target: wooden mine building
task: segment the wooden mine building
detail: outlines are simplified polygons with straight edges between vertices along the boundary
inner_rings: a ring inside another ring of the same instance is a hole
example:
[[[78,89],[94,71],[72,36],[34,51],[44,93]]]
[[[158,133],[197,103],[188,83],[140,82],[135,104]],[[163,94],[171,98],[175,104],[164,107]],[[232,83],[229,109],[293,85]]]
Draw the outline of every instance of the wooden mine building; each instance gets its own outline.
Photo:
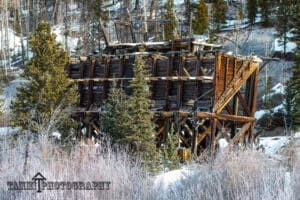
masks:
[[[164,143],[172,123],[179,136],[181,147],[191,148],[195,154],[209,149],[213,152],[218,139],[222,137],[229,137],[233,143],[244,142],[252,142],[254,137],[254,129],[258,78],[260,62],[253,57],[235,57],[215,50],[212,46],[199,44],[190,39],[182,39],[166,42],[124,43],[108,46],[104,54],[89,57],[85,60],[72,59],[68,66],[69,75],[78,85],[80,96],[80,105],[77,111],[76,116],[87,130],[87,135],[100,134],[99,113],[104,102],[108,95],[110,83],[113,79],[121,81],[125,87],[129,84],[129,80],[134,77],[133,68],[136,54],[143,54],[148,68],[151,74],[150,78],[151,99],[153,103],[151,108],[155,114],[153,120],[157,127],[156,133],[159,143]],[[144,52],[138,51],[142,47]]]

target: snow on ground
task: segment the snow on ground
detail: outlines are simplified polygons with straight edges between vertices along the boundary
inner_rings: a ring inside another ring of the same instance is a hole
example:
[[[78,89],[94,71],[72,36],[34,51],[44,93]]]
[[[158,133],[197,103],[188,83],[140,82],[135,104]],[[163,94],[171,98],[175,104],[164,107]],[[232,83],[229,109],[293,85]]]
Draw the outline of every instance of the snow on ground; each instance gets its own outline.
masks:
[[[58,139],[61,139],[61,133],[57,132],[53,132],[52,135],[54,137]]]
[[[281,104],[277,106],[272,109],[274,113],[280,112],[281,111],[286,112],[285,107],[283,103],[281,103]]]
[[[246,56],[253,54],[260,56],[266,56],[270,55],[274,48],[274,39],[275,39],[274,35],[275,29],[273,28],[261,28],[260,26],[256,25],[249,28],[243,29],[239,31],[225,31],[219,34],[218,35],[222,38],[224,38],[224,42],[223,45],[225,49],[223,50],[228,51],[232,51],[236,49],[236,43],[238,46],[238,50],[237,54],[241,55]],[[231,27],[231,29],[233,28],[235,27]]]
[[[169,189],[177,187],[180,187],[181,180],[187,178],[188,175],[192,173],[192,171],[188,169],[184,168],[176,170],[173,170],[168,172],[162,173],[156,176],[154,180],[154,187],[158,189],[163,191],[167,191]]]
[[[221,148],[225,148],[229,145],[228,141],[224,138],[222,138],[218,140],[219,147]]]
[[[279,38],[276,38],[274,42],[274,51],[277,52],[283,52],[284,50],[284,46],[280,40]],[[297,45],[295,44],[297,43],[292,42],[288,41],[290,42],[287,42],[286,46],[286,50],[287,54],[289,52],[293,52]]]
[[[283,39],[281,38],[275,38],[274,43],[274,51],[277,52],[283,52],[284,50]],[[286,50],[287,54],[289,52],[293,52],[296,47],[297,46],[295,42],[287,41],[286,46]],[[289,41],[289,39],[294,37],[294,33],[293,35],[292,30],[288,32],[287,33],[286,35],[288,39]]]
[[[64,28],[63,24],[58,24],[52,28],[52,32],[56,34],[56,41],[60,43],[61,43],[64,47],[66,43],[66,39],[64,35]],[[79,39],[80,38],[71,37],[67,37],[67,45],[71,52],[75,52],[75,50],[77,46]],[[77,30],[78,28],[79,30],[79,26],[76,26],[76,25],[72,27]]]
[[[12,54],[16,54],[21,52],[21,38],[16,35],[16,32],[9,28],[7,30],[7,37],[9,48]],[[6,30],[5,29],[1,29],[3,30],[0,30],[0,47],[3,48],[7,45],[4,40],[5,40],[6,32],[5,34]]]
[[[268,110],[259,110],[255,112],[255,117],[257,120],[261,118],[262,118],[262,116],[266,114],[270,114],[270,111]]]
[[[283,103],[281,103],[281,104],[277,106],[272,109],[268,110],[259,110],[255,112],[255,118],[258,120],[262,118],[263,116],[263,115],[267,114],[276,113],[282,111],[282,112],[286,112],[285,107]]]
[[[16,55],[20,55],[22,51],[22,47],[21,43],[22,41],[25,48],[27,45],[27,38],[23,37],[23,42],[19,36],[17,36],[16,32],[9,28],[7,30],[7,41],[8,39],[7,45],[5,41],[6,33],[6,29],[4,29],[0,30],[0,49],[6,49],[8,44],[10,55],[5,55],[7,56],[5,60],[0,60],[0,67],[4,67],[5,65],[9,65],[9,64],[13,65],[15,61],[16,62],[19,62],[20,57],[19,59],[12,61],[14,60],[7,59]]]
[[[268,110],[260,110],[256,111],[255,116],[255,117],[257,120],[261,118],[264,114],[268,114],[280,112],[281,111],[286,112],[285,109],[284,103],[281,103],[272,109]],[[270,93],[267,95],[263,95],[262,97],[263,101],[265,97],[268,96],[270,98],[275,95],[278,94],[284,94],[285,92],[285,86],[283,84],[279,83],[272,88]]]
[[[272,86],[271,91],[267,96],[267,97],[271,97],[276,94],[284,94],[285,92],[285,86],[283,84],[280,83],[276,84],[273,88]],[[263,101],[266,95],[263,95],[262,97]]]
[[[0,136],[2,136],[15,133],[20,129],[10,127],[0,127]]]
[[[276,157],[278,157],[280,153],[281,153],[285,150],[284,149],[289,142],[290,141],[290,137],[286,136],[277,136],[273,137],[260,137],[259,146],[263,148],[265,153],[268,155]]]
[[[1,96],[3,97],[4,101],[3,109],[4,111],[8,110],[11,103],[11,100],[16,96],[17,92],[17,87],[21,86],[22,84],[26,83],[26,80],[22,79],[17,79],[12,81],[4,88],[3,93]]]
[[[296,132],[294,136],[294,138],[300,138],[300,132]]]

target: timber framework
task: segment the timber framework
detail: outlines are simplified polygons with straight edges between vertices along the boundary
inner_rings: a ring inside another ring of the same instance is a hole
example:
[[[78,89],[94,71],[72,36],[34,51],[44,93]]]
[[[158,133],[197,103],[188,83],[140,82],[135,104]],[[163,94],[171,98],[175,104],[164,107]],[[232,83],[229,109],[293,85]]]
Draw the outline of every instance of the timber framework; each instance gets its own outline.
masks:
[[[124,87],[128,86],[130,80],[134,77],[133,66],[135,62],[135,55],[143,54],[146,60],[146,66],[150,73],[150,87],[152,104],[151,108],[155,114],[153,120],[157,126],[156,133],[158,144],[164,143],[172,125],[179,136],[181,147],[191,149],[193,153],[198,154],[206,150],[213,152],[218,140],[223,137],[231,138],[232,143],[247,142],[253,142],[256,105],[257,88],[260,62],[256,57],[237,57],[214,50],[214,46],[197,43],[190,39],[183,39],[166,42],[126,43],[107,46],[106,54],[89,56],[85,59],[72,59],[68,65],[68,72],[71,79],[77,84],[80,95],[79,107],[74,117],[81,121],[82,127],[86,128],[87,137],[100,134],[101,126],[99,119],[99,114],[108,95],[110,84],[113,80],[122,81]],[[142,47],[144,52],[138,51]]]

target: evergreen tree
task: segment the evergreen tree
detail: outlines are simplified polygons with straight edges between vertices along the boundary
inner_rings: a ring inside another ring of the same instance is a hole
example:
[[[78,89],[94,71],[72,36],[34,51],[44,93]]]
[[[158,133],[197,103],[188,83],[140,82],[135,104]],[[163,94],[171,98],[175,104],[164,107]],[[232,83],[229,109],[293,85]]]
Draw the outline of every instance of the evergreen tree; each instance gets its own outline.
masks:
[[[88,0],[89,2],[89,10],[91,10],[93,14],[94,15],[92,16],[97,18],[96,20],[97,22],[98,18],[100,18],[104,21],[107,22],[109,18],[108,13],[108,11],[104,9],[104,0]]]
[[[184,0],[185,7],[185,11],[184,15],[185,13],[185,18],[186,24],[189,24],[190,22],[192,10],[192,5],[190,0]]]
[[[113,81],[112,84],[107,101],[105,102],[103,113],[100,114],[100,118],[103,130],[103,132],[107,133],[111,135],[114,142],[118,142],[123,141],[125,137],[129,130],[128,129],[129,126],[128,121],[129,116],[128,114],[127,97],[122,88],[122,85],[118,88],[116,81]]]
[[[283,1],[280,1],[278,5],[278,9],[276,14],[277,16],[276,25],[276,29],[279,37],[281,38],[280,41],[283,44],[284,50],[283,52],[285,56],[286,54],[286,46],[288,42],[289,39],[287,34],[288,32],[291,28],[291,23],[293,15],[293,8],[294,10],[293,0],[287,0]]]
[[[147,79],[145,78],[149,76],[148,70],[144,70],[146,66],[142,56],[137,55],[135,59],[135,64],[134,69],[135,79],[131,80],[130,87],[132,90],[132,94],[129,99],[129,119],[130,127],[125,139],[135,147],[137,155],[141,155],[147,167],[153,172],[157,170],[159,165],[159,154],[156,150],[154,126],[152,120],[153,114],[150,109],[150,92]]]
[[[193,30],[195,34],[203,34],[204,32],[208,27],[208,9],[204,1],[205,0],[199,0],[199,4],[198,2],[196,13],[193,24]]]
[[[174,130],[173,125],[172,125],[166,141],[164,145],[163,154],[163,158],[164,168],[166,168],[170,170],[178,169],[179,167],[180,158],[178,154],[178,135],[174,133]]]
[[[212,16],[213,20],[216,30],[219,30],[221,24],[225,23],[226,18],[227,6],[224,0],[213,0],[212,3]]]
[[[56,44],[56,35],[51,32],[50,24],[46,22],[40,22],[38,26],[37,30],[30,35],[29,44],[33,53],[33,57],[27,64],[22,76],[28,82],[18,89],[17,94],[11,105],[12,115],[11,125],[17,127],[21,127],[22,129],[29,130],[35,133],[41,133],[41,131],[48,131],[45,133],[51,133],[51,131],[60,131],[65,136],[69,136],[73,124],[70,118],[71,107],[76,103],[78,99],[76,89],[70,86],[71,85],[66,72],[65,71],[65,67],[68,61],[68,54],[62,50],[60,44]]]
[[[174,39],[174,33],[176,29],[176,23],[174,11],[174,0],[167,0],[167,1],[164,7],[165,8],[164,21],[165,19],[164,26],[164,36],[165,40],[170,40]]]
[[[267,78],[266,76],[266,82],[264,99],[262,100],[264,100],[263,105],[264,105],[264,109],[271,109],[272,107],[270,99],[270,96],[273,82],[272,77],[268,76]]]
[[[295,52],[295,57],[296,57],[295,61],[295,65],[293,68],[293,75],[288,86],[289,86],[292,91],[291,92],[293,96],[292,102],[295,107],[294,108],[291,113],[293,119],[293,123],[296,127],[300,125],[300,1],[297,1],[297,6],[294,13],[294,25],[293,23],[294,31],[294,36],[293,40],[296,42],[297,46]]]
[[[269,0],[259,0],[259,6],[261,10],[262,24],[264,26],[269,26],[270,24],[270,5]]]
[[[247,15],[249,22],[250,25],[253,25],[255,22],[255,20],[257,12],[257,0],[247,0]]]
[[[285,119],[285,123],[287,131],[290,132],[290,131],[294,124],[294,116],[293,116],[295,112],[296,107],[295,102],[295,90],[293,90],[293,88],[292,81],[288,81],[286,85],[285,94],[285,102],[284,104],[286,112]]]

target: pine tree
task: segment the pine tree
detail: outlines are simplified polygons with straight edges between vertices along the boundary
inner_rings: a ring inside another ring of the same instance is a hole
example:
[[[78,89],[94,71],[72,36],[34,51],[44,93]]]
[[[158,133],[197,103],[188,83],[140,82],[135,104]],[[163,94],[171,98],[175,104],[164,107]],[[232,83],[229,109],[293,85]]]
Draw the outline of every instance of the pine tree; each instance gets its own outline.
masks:
[[[269,0],[259,0],[259,6],[261,10],[262,23],[263,27],[264,25],[265,27],[270,25],[270,5]]]
[[[247,0],[247,14],[248,20],[250,25],[253,25],[255,22],[255,20],[257,12],[257,0]]]
[[[129,114],[130,116],[128,120],[130,124],[130,127],[125,139],[131,144],[133,145],[138,155],[141,155],[147,167],[153,172],[157,170],[159,165],[159,154],[156,149],[155,138],[155,134],[153,122],[152,123],[153,114],[150,109],[150,92],[148,82],[145,78],[149,76],[148,71],[144,68],[146,67],[145,62],[142,56],[137,55],[135,59],[135,63],[134,70],[135,78],[130,83],[130,87],[132,91],[132,94],[129,99]]]
[[[174,0],[167,0],[167,1],[164,7],[165,11],[164,18],[165,22],[164,23],[164,36],[165,40],[170,40],[174,39],[174,32],[176,28],[176,23],[174,11]]]
[[[291,114],[293,118],[295,127],[300,125],[300,1],[298,1],[297,4],[294,14],[294,22],[293,26],[294,28],[294,36],[293,40],[296,42],[297,46],[295,51],[295,55],[296,59],[295,60],[295,64],[293,68],[293,75],[290,81],[290,82],[289,86],[292,91],[293,99],[292,98],[293,104],[294,105],[295,105],[294,109]]]
[[[173,125],[172,125],[170,130],[166,141],[164,145],[163,154],[163,160],[165,170],[166,168],[170,170],[178,169],[179,167],[180,158],[178,154],[178,135],[176,134],[174,134],[174,130]]]
[[[284,48],[283,54],[286,55],[286,46],[288,42],[289,39],[287,34],[288,32],[291,28],[291,23],[293,15],[293,8],[294,10],[293,0],[287,0],[279,2],[278,7],[277,14],[276,12],[277,17],[276,24],[277,35],[281,38],[280,41],[282,44]]]
[[[29,130],[35,133],[40,133],[46,131],[46,133],[51,133],[51,131],[60,131],[65,136],[69,136],[73,124],[70,118],[71,107],[76,103],[78,99],[76,89],[70,86],[71,85],[66,72],[65,69],[68,59],[68,54],[62,50],[60,44],[55,43],[56,35],[51,32],[50,24],[46,22],[40,22],[38,26],[37,30],[31,34],[29,42],[33,55],[32,59],[27,64],[22,76],[27,82],[22,87],[18,88],[17,95],[13,101],[11,106],[12,114],[11,124],[16,127],[20,127],[25,130]]]
[[[184,0],[185,8],[185,14],[184,12],[186,24],[189,24],[190,22],[192,10],[192,5],[190,0]]]
[[[296,107],[294,99],[295,95],[295,90],[293,90],[293,88],[292,81],[288,81],[286,85],[285,94],[285,99],[284,106],[286,111],[285,120],[286,128],[288,132],[289,133],[292,128],[294,124],[294,116],[293,116],[295,112]]]
[[[208,27],[208,9],[204,1],[205,0],[199,0],[199,2],[197,6],[197,9],[195,17],[193,24],[193,30],[195,34],[203,34],[204,32]]]
[[[265,95],[263,101],[264,99],[263,106],[264,104],[264,109],[270,109],[272,108],[270,99],[270,95],[272,87],[273,82],[272,77],[268,76],[267,78],[266,76],[266,81],[265,85],[266,83],[265,90]]]
[[[212,3],[212,15],[213,21],[215,25],[215,29],[218,30],[220,29],[220,25],[224,23],[225,23],[226,18],[227,6],[224,0],[213,0]]]
[[[113,81],[112,84],[107,101],[105,103],[103,111],[100,115],[100,118],[103,130],[104,133],[108,133],[112,138],[114,142],[118,142],[123,141],[125,137],[129,130],[128,117],[129,119],[127,101],[127,97],[122,88],[122,84],[118,89],[116,81]]]

